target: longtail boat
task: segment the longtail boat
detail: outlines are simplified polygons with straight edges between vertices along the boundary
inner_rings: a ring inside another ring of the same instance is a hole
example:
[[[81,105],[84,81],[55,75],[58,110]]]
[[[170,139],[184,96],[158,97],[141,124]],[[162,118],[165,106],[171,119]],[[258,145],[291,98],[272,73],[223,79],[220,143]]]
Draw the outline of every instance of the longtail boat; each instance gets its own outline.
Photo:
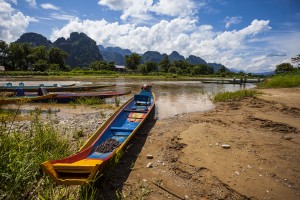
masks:
[[[17,96],[4,98],[0,98],[0,105],[15,103],[21,102],[24,103],[35,101],[39,101],[47,99],[50,99],[56,96],[56,94],[44,94],[46,95],[42,95],[38,96],[40,95],[30,96]]]
[[[46,85],[32,86],[0,86],[0,92],[13,92],[17,89],[22,89],[26,92],[37,92],[40,87],[46,88],[45,89],[49,92],[64,92],[81,91],[85,91],[102,88],[107,87],[115,86],[115,84],[107,85],[77,85],[79,86],[73,85],[63,85],[65,86],[57,85],[55,87],[55,83],[53,86]]]
[[[131,92],[131,90],[127,90],[129,91],[115,91],[97,92],[90,92],[72,93],[55,93],[56,95],[48,99],[35,100],[39,102],[44,102],[53,101],[59,103],[67,103],[75,100],[79,98],[101,98],[99,99],[110,98],[116,96],[120,96],[130,94]]]
[[[140,93],[135,95],[119,108],[88,140],[80,149],[76,154],[62,159],[47,161],[41,164],[43,171],[49,175],[53,180],[59,184],[74,185],[80,185],[94,181],[96,174],[103,174],[104,168],[114,156],[120,154],[127,143],[134,135],[153,109],[155,104],[155,96],[151,90],[151,86],[146,85],[141,88]],[[108,144],[110,144],[110,148],[106,148]]]
[[[30,85],[26,85],[22,82],[21,82],[17,85],[13,85],[13,84],[9,82],[4,85],[0,86],[0,92],[14,91],[19,88],[23,89],[25,91],[36,91],[41,87],[49,88],[64,87],[71,87],[77,85],[75,84],[69,84],[65,85],[55,84],[48,84]]]

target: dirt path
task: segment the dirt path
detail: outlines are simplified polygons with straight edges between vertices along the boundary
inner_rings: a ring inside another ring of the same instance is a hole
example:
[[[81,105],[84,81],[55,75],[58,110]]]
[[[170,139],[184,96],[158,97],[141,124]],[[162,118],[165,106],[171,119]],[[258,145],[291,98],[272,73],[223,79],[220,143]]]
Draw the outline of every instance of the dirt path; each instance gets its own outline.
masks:
[[[240,102],[219,103],[214,110],[203,113],[190,113],[167,119],[152,121],[146,124],[132,141],[131,145],[118,166],[112,173],[98,196],[99,198],[112,199],[116,198],[116,189],[120,195],[129,199],[137,199],[143,197],[147,199],[300,199],[300,88],[290,89],[263,90],[264,94],[260,95],[259,98],[247,99]],[[226,149],[221,146],[227,143],[231,147]],[[152,159],[147,158],[148,153],[152,155]]]

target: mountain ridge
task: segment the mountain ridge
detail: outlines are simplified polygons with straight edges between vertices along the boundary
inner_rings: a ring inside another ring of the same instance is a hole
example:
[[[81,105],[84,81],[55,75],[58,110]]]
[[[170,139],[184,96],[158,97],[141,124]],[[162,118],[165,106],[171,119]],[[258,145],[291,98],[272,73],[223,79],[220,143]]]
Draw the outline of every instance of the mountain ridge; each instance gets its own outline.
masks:
[[[53,42],[53,43],[41,34],[29,32],[22,35],[20,37],[16,42],[21,43],[29,43],[34,46],[38,46],[43,45],[49,47],[47,48],[54,47],[60,48],[69,53],[65,63],[73,67],[87,67],[91,63],[98,60],[103,60],[109,62],[113,62],[117,65],[125,65],[125,56],[133,54],[131,50],[118,47],[106,47],[106,48],[102,45],[97,45],[95,41],[83,33],[74,32],[70,34],[70,37],[66,39],[62,37]],[[180,61],[180,60],[189,62],[190,64],[197,65],[202,64],[210,66],[214,68],[214,71],[218,71],[224,65],[216,63],[207,63],[205,60],[198,56],[190,55],[186,58],[178,53],[177,51],[173,51],[172,53],[168,55],[169,59],[171,63],[175,61]],[[142,54],[140,54],[142,58],[142,63],[151,62],[159,63],[167,54],[154,51],[147,51]]]

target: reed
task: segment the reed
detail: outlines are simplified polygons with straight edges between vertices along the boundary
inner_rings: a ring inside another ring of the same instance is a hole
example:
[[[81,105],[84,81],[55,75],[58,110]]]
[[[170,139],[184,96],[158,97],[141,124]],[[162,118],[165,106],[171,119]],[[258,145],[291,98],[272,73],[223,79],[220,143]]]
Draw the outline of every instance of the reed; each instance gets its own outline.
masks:
[[[254,97],[257,93],[257,91],[253,90],[238,90],[240,91],[230,92],[222,92],[217,94],[213,97],[213,101],[216,102],[224,102],[233,101],[237,101],[250,97]]]
[[[298,71],[296,72],[287,74],[279,75],[274,76],[268,79],[264,82],[259,85],[260,88],[284,88],[295,87],[299,87],[300,85],[300,71]]]

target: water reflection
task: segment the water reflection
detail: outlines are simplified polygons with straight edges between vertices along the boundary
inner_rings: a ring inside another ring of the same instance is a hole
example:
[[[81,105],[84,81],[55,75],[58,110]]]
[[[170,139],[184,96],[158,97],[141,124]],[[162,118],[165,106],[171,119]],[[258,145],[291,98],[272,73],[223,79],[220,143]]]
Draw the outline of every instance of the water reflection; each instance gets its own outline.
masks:
[[[122,90],[127,90],[129,89],[133,92],[129,95],[120,97],[121,103],[127,101],[134,93],[138,93],[143,84],[151,84],[157,98],[157,110],[158,118],[164,118],[173,117],[179,114],[193,112],[206,111],[214,108],[214,105],[210,99],[213,94],[224,91],[234,91],[256,87],[252,84],[241,85],[225,84],[204,84],[200,81],[167,81],[148,79],[142,79],[116,78],[114,79],[100,79],[102,80],[89,79],[77,81],[23,81],[25,85],[48,84],[70,84],[75,83],[79,85],[94,83],[95,84],[116,84],[116,86],[114,87],[99,89],[99,91]],[[114,98],[106,100],[111,103],[114,102]],[[0,81],[0,86],[5,83]],[[15,81],[14,84],[18,84],[20,82]],[[61,105],[62,108],[65,107]]]

